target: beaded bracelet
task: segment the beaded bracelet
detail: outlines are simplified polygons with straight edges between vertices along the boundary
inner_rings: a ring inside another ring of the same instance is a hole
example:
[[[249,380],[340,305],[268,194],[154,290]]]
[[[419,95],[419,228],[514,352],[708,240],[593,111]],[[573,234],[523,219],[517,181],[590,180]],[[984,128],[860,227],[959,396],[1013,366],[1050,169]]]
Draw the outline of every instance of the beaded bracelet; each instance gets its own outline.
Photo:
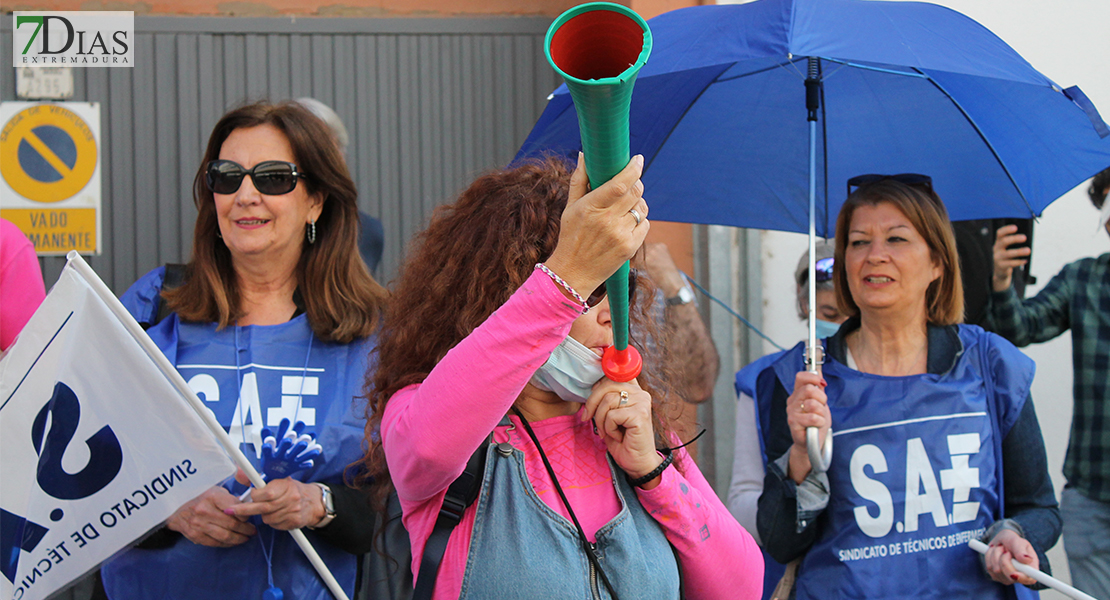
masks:
[[[534,268],[546,274],[556,283],[569,292],[574,299],[581,305],[581,310],[582,314],[587,314],[590,308],[584,298],[572,287],[564,280],[542,263],[537,263]]]
[[[649,473],[641,477],[633,479],[625,474],[629,484],[634,487],[639,487],[651,481],[660,475],[674,460],[673,451],[668,448],[665,453],[663,461],[653,470]]]

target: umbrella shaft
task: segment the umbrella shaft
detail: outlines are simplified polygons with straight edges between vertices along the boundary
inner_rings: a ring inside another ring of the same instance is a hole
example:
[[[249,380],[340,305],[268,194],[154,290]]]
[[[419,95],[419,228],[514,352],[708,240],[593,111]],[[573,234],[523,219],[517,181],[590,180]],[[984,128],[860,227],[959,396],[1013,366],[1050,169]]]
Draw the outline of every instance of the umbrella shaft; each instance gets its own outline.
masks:
[[[813,122],[817,121],[818,117],[818,111],[820,107],[820,96],[821,82],[819,76],[818,58],[810,57],[808,60],[808,75],[805,81],[806,95],[806,105],[808,113],[808,121]]]
[[[807,347],[811,349],[817,345],[816,326],[816,269],[815,265],[816,259],[816,200],[816,121],[810,121],[809,150],[809,198],[808,271],[808,317],[809,332],[807,340]],[[819,365],[809,364],[809,372],[819,372]]]

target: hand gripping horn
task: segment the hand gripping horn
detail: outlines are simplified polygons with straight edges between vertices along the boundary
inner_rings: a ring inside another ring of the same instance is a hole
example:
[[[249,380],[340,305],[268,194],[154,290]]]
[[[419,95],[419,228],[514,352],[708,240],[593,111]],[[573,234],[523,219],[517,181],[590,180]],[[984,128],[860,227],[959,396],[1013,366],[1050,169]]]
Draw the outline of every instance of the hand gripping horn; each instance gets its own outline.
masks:
[[[577,112],[587,175],[592,188],[597,188],[618,174],[630,161],[629,134],[629,110],[633,85],[640,69],[646,63],[652,47],[652,37],[646,21],[629,8],[606,2],[592,2],[575,7],[561,14],[550,26],[545,39],[545,52],[549,62],[566,83]],[[607,281],[615,344],[606,350],[602,363],[605,374],[614,381],[625,382],[636,378],[642,369],[642,359],[636,349],[629,345],[629,307],[628,288],[629,266],[627,260]]]

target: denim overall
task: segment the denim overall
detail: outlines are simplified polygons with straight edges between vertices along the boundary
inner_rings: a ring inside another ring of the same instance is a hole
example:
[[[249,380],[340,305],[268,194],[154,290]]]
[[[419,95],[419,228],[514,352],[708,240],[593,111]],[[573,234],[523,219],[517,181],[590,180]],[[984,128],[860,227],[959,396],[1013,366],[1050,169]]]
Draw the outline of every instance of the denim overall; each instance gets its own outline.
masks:
[[[527,476],[524,465],[524,453],[507,443],[490,444],[460,596],[460,600],[484,600],[496,598],[534,599],[610,599],[609,594],[590,564],[573,523],[553,510],[539,498]],[[609,457],[611,476],[622,507],[620,512],[596,534],[596,546],[600,564],[621,600],[642,599],[657,600],[680,597],[680,579],[676,557],[661,528],[640,504],[635,493]]]
[[[829,358],[823,371],[837,441],[828,473],[831,493],[820,533],[803,560],[796,590],[796,599],[837,598],[938,598],[1035,598],[1036,593],[1023,586],[1002,586],[988,579],[978,556],[966,543],[1004,515],[1000,441],[1013,424],[1028,395],[1033,372],[1033,362],[1010,345],[992,343],[993,336],[976,327],[960,326],[959,335],[964,349],[948,373],[889,377],[861,373]],[[799,346],[774,366],[780,381],[790,392],[801,356]]]

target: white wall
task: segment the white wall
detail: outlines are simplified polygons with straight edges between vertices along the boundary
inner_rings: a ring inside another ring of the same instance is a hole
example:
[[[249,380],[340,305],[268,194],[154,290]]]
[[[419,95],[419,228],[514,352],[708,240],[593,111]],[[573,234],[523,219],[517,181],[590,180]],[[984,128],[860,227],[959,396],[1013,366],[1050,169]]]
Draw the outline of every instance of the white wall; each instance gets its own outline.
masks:
[[[977,20],[1002,38],[1045,75],[1064,87],[1079,85],[1110,122],[1110,0],[1061,0],[1053,3],[1040,0],[943,0],[935,3],[953,8]],[[1036,226],[1032,270],[1039,284],[1029,289],[1029,295],[1038,292],[1064,264],[1081,257],[1110,252],[1110,237],[1095,233],[1097,212],[1087,199],[1085,182],[1049,206]],[[1050,467],[1058,494],[1063,487],[1062,466],[1070,427],[1072,377],[1069,333],[1049,342],[1024,349],[1038,363],[1033,395],[1046,442]],[[781,345],[791,345],[806,335],[805,325],[798,322],[791,300],[792,274],[798,258],[807,246],[805,235],[764,231],[762,240],[763,306],[763,330]],[[1066,559],[1060,543],[1049,555],[1056,574],[1067,581]],[[1054,592],[1044,592],[1042,598],[1064,598]]]

